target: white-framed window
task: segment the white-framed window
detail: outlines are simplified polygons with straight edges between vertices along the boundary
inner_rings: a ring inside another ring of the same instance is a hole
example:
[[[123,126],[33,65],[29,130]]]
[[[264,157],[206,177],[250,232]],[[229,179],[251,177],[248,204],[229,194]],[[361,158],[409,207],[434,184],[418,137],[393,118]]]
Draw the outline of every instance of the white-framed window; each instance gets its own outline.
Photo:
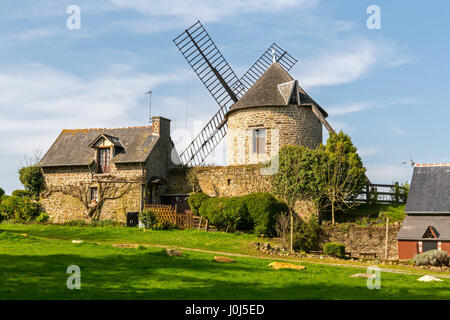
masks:
[[[265,154],[266,152],[266,140],[267,142],[266,135],[266,129],[257,129],[253,130],[253,153],[260,154]]]

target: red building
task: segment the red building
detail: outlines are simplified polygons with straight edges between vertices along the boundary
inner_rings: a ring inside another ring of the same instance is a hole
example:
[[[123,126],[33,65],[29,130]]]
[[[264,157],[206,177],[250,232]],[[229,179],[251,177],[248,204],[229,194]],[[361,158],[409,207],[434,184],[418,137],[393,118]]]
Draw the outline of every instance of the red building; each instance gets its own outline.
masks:
[[[415,254],[436,249],[446,251],[450,254],[450,164],[433,164],[431,165],[423,164],[421,165],[415,165],[412,178],[409,195],[407,201],[405,211],[407,215],[399,232],[398,237],[398,243],[399,259],[412,259]]]

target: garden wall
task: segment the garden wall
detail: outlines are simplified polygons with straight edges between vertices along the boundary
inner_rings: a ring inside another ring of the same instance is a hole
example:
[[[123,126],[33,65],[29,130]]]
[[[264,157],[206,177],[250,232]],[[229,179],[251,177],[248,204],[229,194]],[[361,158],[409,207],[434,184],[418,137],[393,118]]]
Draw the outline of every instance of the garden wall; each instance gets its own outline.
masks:
[[[328,242],[338,242],[346,244],[346,251],[351,253],[352,257],[360,257],[360,253],[376,253],[378,258],[385,259],[385,254],[386,226],[372,226],[368,227],[348,226],[346,229],[343,224],[342,226],[330,227],[323,227],[323,236],[321,240],[321,245],[322,245]],[[388,259],[398,259],[398,246],[397,235],[401,225],[389,225],[388,252]]]
[[[254,165],[218,166],[212,166],[194,167],[193,170],[197,182],[195,187],[196,191],[201,191],[212,197],[225,197],[240,196],[258,192],[271,192],[271,175],[262,174],[268,169],[259,164]],[[167,194],[187,194],[193,191],[192,185],[188,181],[186,170],[173,170],[168,179],[167,189]],[[314,212],[313,206],[307,201],[297,202],[295,211],[303,218]]]

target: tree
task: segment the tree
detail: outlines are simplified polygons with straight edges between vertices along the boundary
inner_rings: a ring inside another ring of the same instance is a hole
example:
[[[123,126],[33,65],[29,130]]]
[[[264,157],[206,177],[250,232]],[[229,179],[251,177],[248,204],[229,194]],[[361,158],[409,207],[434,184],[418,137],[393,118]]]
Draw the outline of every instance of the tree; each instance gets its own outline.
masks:
[[[279,167],[277,173],[272,178],[272,189],[274,194],[286,202],[288,208],[290,219],[290,251],[293,252],[293,243],[294,221],[295,206],[298,201],[309,200],[317,188],[315,185],[316,180],[311,169],[314,162],[317,158],[315,151],[302,146],[298,146],[284,145],[279,152]]]
[[[314,170],[320,182],[321,192],[331,206],[332,219],[333,226],[335,222],[335,214],[336,210],[341,210],[353,206],[355,202],[348,202],[349,199],[362,189],[366,180],[365,169],[355,147],[351,141],[350,137],[341,131],[337,134],[331,134],[324,149],[326,154],[322,163],[317,164]]]
[[[28,166],[22,167],[19,171],[19,179],[25,189],[31,192],[33,197],[37,199],[42,188],[45,180],[41,168],[34,165]]]
[[[50,196],[52,193],[57,192],[73,197],[79,200],[85,209],[84,216],[92,221],[100,220],[101,212],[104,205],[107,201],[119,199],[126,195],[131,189],[134,182],[126,181],[128,182],[114,181],[96,181],[96,185],[98,189],[98,201],[96,202],[91,201],[90,190],[92,183],[80,182],[65,185],[55,186],[47,190],[42,196],[46,197]]]
[[[0,190],[0,199],[5,193],[5,192],[1,187]]]

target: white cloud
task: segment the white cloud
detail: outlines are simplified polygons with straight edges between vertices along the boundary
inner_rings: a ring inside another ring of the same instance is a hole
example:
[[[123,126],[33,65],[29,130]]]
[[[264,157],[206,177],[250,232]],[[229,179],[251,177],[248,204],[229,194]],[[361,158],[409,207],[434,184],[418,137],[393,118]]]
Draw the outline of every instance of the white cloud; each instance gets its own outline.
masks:
[[[353,102],[345,104],[333,105],[327,107],[327,111],[330,115],[335,116],[343,115],[353,113],[370,109],[375,108],[383,108],[393,106],[412,105],[416,105],[421,103],[421,99],[407,98],[397,98],[393,99],[388,99],[376,101],[367,101]],[[404,135],[406,133],[399,128],[395,128],[394,132],[400,135]]]
[[[190,18],[197,17],[205,21],[218,21],[228,16],[248,13],[269,12],[278,12],[295,8],[305,9],[313,7],[317,5],[320,0],[235,0],[221,1],[199,0],[194,1],[174,0],[167,0],[163,1],[157,0],[110,0],[110,3],[121,9],[132,9],[144,15],[153,16],[166,16],[184,17],[189,16]]]
[[[36,64],[31,64],[18,67],[8,67],[0,68],[0,110],[0,136],[4,142],[0,147],[2,151],[11,154],[25,154],[39,144],[46,149],[62,128],[108,127],[126,125],[130,125],[131,119],[129,112],[137,108],[142,108],[143,92],[150,87],[154,88],[165,83],[177,81],[183,78],[183,73],[171,74],[145,74],[120,66],[112,66],[109,71],[91,78],[84,78],[60,71],[44,65]]]
[[[402,65],[411,61],[411,58],[399,52],[394,43],[380,40],[374,41],[362,38],[360,39],[350,39],[334,44],[327,44],[327,48],[314,57],[305,59],[302,63],[301,71],[297,77],[305,88],[343,84],[353,81],[360,78],[371,70],[376,66],[385,67],[392,67]]]

